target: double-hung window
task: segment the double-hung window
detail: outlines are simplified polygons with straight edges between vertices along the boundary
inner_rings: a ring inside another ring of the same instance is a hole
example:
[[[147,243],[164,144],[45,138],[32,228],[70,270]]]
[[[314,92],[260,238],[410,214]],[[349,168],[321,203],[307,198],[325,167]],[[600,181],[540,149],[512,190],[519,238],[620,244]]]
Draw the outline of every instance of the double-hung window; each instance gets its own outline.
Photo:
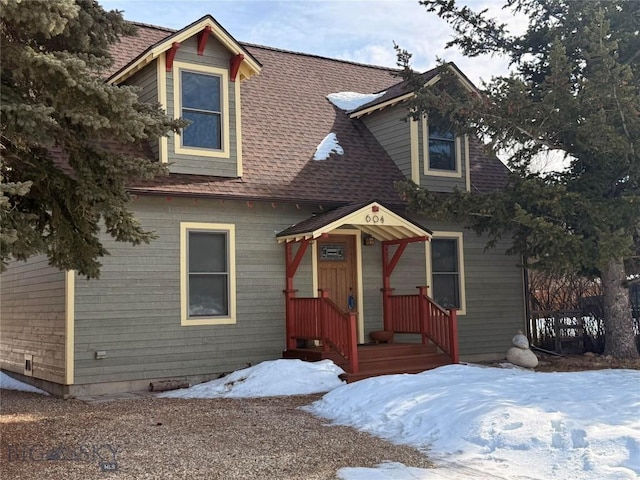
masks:
[[[186,223],[181,223],[181,242],[182,264],[181,280],[182,292],[182,325],[218,324],[235,323],[235,238],[233,225]]]
[[[461,237],[455,238],[432,238],[431,242],[431,296],[438,304],[445,308],[452,309],[464,309],[463,302],[464,293],[461,256]]]
[[[186,70],[181,70],[181,117],[192,123],[183,130],[182,143],[183,147],[193,147],[220,150],[222,146],[222,119],[221,96],[221,78],[217,75],[193,72]]]
[[[429,157],[429,170],[441,170],[455,172],[457,168],[456,138],[453,132],[437,128],[438,127],[429,124],[429,148],[428,153]]]
[[[229,75],[228,70],[216,67],[182,62],[174,62],[172,75],[173,87],[173,105],[175,117],[187,120],[191,123],[182,129],[181,133],[175,135],[174,141],[175,154],[205,157],[230,158],[230,142]]]

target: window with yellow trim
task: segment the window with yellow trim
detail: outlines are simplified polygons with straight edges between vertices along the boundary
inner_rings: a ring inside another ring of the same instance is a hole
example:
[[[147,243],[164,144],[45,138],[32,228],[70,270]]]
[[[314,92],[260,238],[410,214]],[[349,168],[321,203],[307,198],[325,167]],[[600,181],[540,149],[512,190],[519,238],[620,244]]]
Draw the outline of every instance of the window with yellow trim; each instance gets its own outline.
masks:
[[[182,324],[212,324],[235,323],[235,237],[233,225],[213,224],[181,223],[182,270],[181,274],[182,290]]]
[[[191,123],[183,129],[181,133],[175,135],[175,153],[205,157],[230,158],[230,119],[229,94],[229,73],[226,69],[210,66],[180,62],[174,62],[173,69],[173,102],[174,114],[176,118],[183,118]]]
[[[462,235],[455,232],[442,233],[438,234],[434,232],[434,236],[429,243],[431,287],[429,291],[432,298],[440,305],[445,308],[456,308],[460,314],[466,313],[466,307],[464,279],[464,265],[462,241]]]
[[[438,128],[433,125],[429,125],[428,153],[429,169],[434,170],[441,170],[454,172],[458,170],[456,146],[456,139],[453,131]]]
[[[222,150],[222,124],[221,79],[219,75],[194,72],[186,70],[180,71],[181,79],[181,117],[192,123],[183,129],[182,142],[183,147],[192,147]]]

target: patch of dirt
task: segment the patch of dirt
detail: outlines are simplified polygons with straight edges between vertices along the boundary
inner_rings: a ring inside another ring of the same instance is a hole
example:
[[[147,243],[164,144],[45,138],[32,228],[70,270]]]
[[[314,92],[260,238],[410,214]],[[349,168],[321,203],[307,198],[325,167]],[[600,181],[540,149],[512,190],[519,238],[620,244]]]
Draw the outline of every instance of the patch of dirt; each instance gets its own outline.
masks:
[[[557,372],[578,371],[608,369],[631,369],[640,370],[640,359],[630,360],[622,360],[607,356],[590,353],[558,356],[535,352],[539,359],[539,365],[535,369],[536,371],[547,372]]]
[[[29,393],[0,390],[0,478],[16,480],[107,480],[178,479],[201,480],[336,480],[338,469],[349,466],[372,467],[386,460],[426,469],[432,466],[425,454],[409,446],[394,445],[381,439],[345,426],[329,426],[328,422],[297,408],[320,398],[320,395],[258,399],[166,399],[150,396],[137,399],[88,404],[75,400],[66,400]]]

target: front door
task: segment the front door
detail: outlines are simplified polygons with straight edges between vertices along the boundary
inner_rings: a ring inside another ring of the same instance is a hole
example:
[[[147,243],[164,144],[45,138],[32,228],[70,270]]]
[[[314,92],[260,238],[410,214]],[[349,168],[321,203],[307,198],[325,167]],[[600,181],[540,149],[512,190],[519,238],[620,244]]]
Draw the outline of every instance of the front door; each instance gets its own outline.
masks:
[[[330,235],[326,238],[321,238],[317,240],[318,289],[327,289],[329,297],[344,311],[356,312],[360,307],[356,304],[357,294],[357,272],[355,235]]]

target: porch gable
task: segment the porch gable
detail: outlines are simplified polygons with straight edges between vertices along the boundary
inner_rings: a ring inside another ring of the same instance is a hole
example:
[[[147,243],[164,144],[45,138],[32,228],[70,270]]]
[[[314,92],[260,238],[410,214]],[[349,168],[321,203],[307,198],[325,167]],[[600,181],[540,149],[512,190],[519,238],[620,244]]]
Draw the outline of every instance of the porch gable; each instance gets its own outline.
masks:
[[[368,201],[370,202],[349,205],[321,214],[313,216],[294,225],[280,232],[276,236],[279,243],[298,242],[304,240],[313,240],[327,235],[334,230],[344,226],[352,226],[381,242],[385,242],[416,238],[426,241],[431,238],[432,232],[377,201]]]

